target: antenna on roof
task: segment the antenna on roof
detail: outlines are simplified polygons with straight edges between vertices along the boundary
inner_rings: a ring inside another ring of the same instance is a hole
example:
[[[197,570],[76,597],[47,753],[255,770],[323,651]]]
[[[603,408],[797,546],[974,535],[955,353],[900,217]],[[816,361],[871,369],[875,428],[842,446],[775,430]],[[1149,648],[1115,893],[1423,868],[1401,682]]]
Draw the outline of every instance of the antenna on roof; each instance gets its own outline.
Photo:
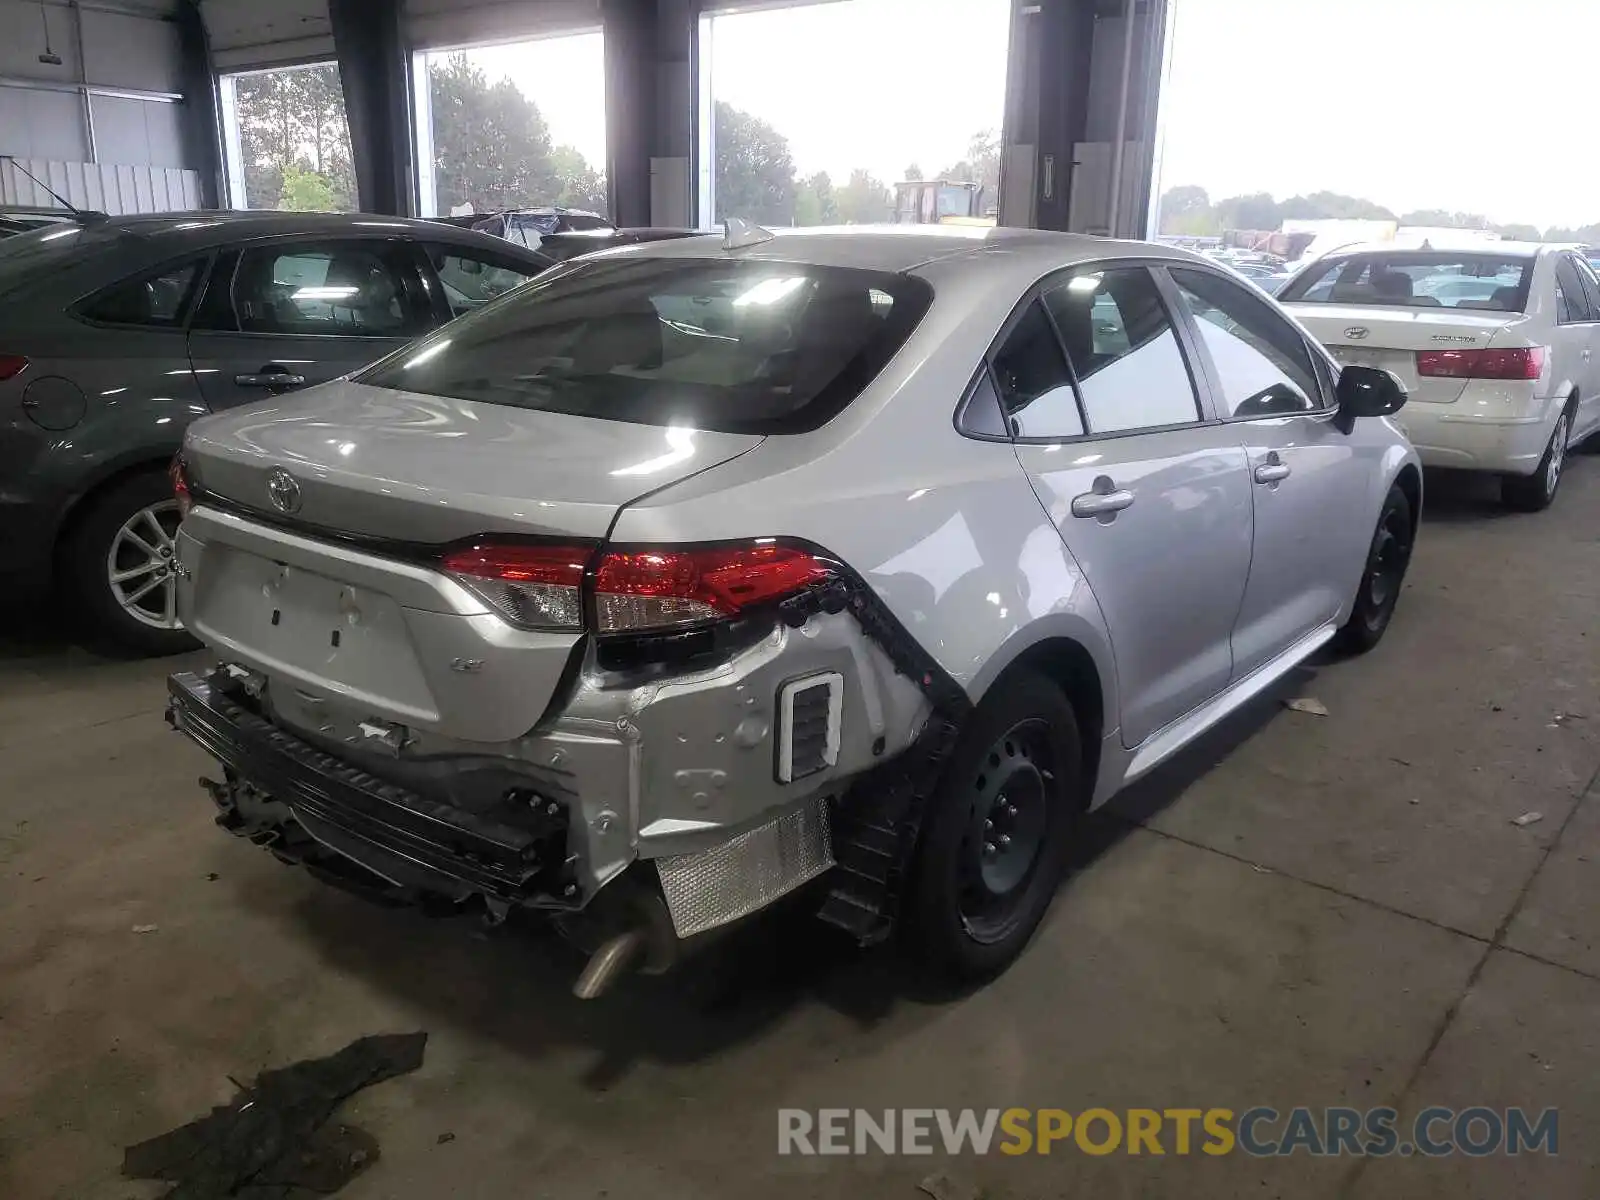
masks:
[[[21,165],[13,155],[0,155],[0,161],[6,161],[11,163],[12,167],[34,183],[53,198],[75,217],[81,219],[87,219],[88,215],[82,210],[78,209]]]
[[[773,232],[759,225],[734,217],[729,217],[724,220],[725,234],[723,245],[724,250],[733,250],[761,244],[772,240],[776,237]]]

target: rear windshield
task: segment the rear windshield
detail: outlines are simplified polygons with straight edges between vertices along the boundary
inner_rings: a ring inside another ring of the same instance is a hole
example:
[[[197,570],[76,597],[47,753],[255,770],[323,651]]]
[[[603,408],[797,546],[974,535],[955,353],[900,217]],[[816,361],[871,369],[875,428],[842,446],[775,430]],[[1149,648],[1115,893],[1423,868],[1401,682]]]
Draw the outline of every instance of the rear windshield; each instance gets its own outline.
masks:
[[[1283,290],[1279,298],[1283,303],[1317,303],[1459,308],[1493,311],[1524,311],[1534,259],[1530,256],[1487,253],[1386,252],[1348,256],[1312,264]]]
[[[631,257],[574,263],[558,269],[378,363],[356,378],[370,385],[477,401],[656,425],[681,425],[726,432],[776,433],[815,428],[840,411],[876,376],[919,321],[932,297],[927,284],[909,276],[765,261]]]

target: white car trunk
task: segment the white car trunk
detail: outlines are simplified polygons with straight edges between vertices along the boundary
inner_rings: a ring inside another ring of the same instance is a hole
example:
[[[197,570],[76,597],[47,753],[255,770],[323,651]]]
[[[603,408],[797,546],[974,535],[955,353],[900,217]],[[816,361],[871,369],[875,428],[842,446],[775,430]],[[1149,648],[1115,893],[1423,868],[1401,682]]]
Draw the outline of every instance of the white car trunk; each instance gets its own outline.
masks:
[[[1376,367],[1393,372],[1407,387],[1412,402],[1449,405],[1461,397],[1469,381],[1463,378],[1419,376],[1417,365],[1417,352],[1497,348],[1523,344],[1512,327],[1525,320],[1522,314],[1448,308],[1415,308],[1381,305],[1363,306],[1314,303],[1284,306],[1342,363]]]

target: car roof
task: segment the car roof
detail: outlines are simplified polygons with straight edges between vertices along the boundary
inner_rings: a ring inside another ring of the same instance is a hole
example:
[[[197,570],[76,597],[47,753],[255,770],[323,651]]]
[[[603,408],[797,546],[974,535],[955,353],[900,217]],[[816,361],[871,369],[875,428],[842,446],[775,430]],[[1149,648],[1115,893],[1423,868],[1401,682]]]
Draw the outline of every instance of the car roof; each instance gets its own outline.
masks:
[[[991,265],[999,272],[1020,256],[1037,261],[1045,270],[1082,261],[1119,257],[1150,257],[1202,262],[1210,261],[1172,247],[1142,242],[1122,242],[1096,236],[1007,227],[924,225],[851,225],[772,230],[772,239],[730,250],[724,248],[723,234],[713,234],[614,248],[590,257],[637,256],[685,258],[721,258],[729,256],[747,260],[797,263],[901,273],[958,258],[978,269]]]

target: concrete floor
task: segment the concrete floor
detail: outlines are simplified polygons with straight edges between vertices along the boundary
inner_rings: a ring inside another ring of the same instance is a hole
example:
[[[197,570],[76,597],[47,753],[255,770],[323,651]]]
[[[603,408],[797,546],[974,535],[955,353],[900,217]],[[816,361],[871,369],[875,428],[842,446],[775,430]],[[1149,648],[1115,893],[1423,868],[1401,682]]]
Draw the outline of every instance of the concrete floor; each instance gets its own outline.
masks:
[[[422,1070],[356,1096],[343,1115],[380,1139],[383,1158],[341,1194],[355,1200],[461,1197],[918,1197],[916,1182],[939,1167],[990,1197],[1566,1197],[1600,1196],[1600,802],[1587,792],[1599,766],[1600,460],[1577,456],[1554,511],[1531,518],[1500,513],[1489,490],[1437,478],[1406,595],[1384,646],[1367,658],[1309,668],[1279,694],[1316,696],[1331,712],[1321,719],[1265,703],[1097,819],[1078,869],[1025,958],[997,984],[962,998],[926,996],[890,954],[857,954],[811,922],[779,918],[746,931],[693,978],[639,980],[587,1007],[566,997],[575,961],[549,941],[375,908],[322,885],[215,829],[195,779],[209,764],[160,721],[165,663],[109,664],[31,635],[0,648],[0,1197],[128,1200],[161,1190],[117,1179],[122,1146],[186,1122],[233,1093],[227,1078],[330,1052],[363,1033],[425,1029],[431,1036]],[[1423,1160],[1090,1157],[1068,1148],[1049,1157],[803,1159],[775,1156],[779,1106],[1287,1107],[1386,1104],[1411,1114],[1426,1104],[1561,1107],[1559,1157]]]

